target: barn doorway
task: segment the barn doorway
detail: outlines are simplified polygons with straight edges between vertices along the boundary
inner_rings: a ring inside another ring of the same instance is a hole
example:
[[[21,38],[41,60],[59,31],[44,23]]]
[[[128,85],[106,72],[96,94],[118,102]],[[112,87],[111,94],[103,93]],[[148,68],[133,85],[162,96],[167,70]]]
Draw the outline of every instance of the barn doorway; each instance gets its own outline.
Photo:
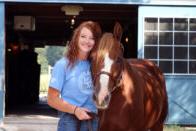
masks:
[[[102,28],[103,32],[108,31],[112,31],[115,21],[118,21],[122,24],[124,31],[122,39],[122,43],[124,46],[124,57],[129,58],[137,58],[137,38],[138,10],[138,6],[134,5],[117,5],[87,4],[79,4],[84,10],[77,16],[71,16],[65,15],[65,12],[62,12],[61,9],[64,4],[58,4],[25,3],[6,3],[5,9],[6,17],[6,77],[6,104],[5,102],[6,109],[5,111],[8,115],[13,109],[17,108],[17,112],[23,112],[25,108],[25,110],[41,107],[41,109],[45,109],[40,103],[39,95],[40,87],[40,82],[41,66],[38,62],[38,53],[36,52],[37,48],[42,49],[48,46],[58,46],[65,47],[71,36],[72,32],[77,25],[81,22],[87,20],[91,20],[99,22]],[[71,21],[73,17],[76,23],[72,24]],[[45,103],[46,110],[50,108]]]

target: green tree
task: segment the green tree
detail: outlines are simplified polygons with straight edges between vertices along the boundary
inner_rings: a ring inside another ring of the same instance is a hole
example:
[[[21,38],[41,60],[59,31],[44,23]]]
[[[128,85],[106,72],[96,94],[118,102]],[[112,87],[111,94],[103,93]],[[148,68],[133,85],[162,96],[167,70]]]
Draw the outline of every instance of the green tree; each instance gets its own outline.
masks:
[[[41,73],[48,73],[48,61],[46,57],[46,49],[44,48],[36,48],[35,51],[36,52],[38,53],[38,59],[37,57],[38,62],[41,66]]]
[[[54,66],[55,62],[62,57],[63,57],[64,53],[66,50],[67,49],[63,46],[47,46],[46,49],[46,58],[47,56],[48,63],[50,66]]]

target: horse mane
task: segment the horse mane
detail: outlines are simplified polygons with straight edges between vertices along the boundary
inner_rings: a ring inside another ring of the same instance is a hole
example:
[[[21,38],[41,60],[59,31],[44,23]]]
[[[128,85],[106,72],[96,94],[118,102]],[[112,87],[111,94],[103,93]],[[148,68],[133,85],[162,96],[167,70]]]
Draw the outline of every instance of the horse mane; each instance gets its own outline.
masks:
[[[114,46],[113,42],[114,44],[114,38],[112,33],[104,33],[99,43],[97,50],[99,50],[97,53],[97,59],[98,59],[102,60],[106,53],[107,52],[111,51],[113,46]]]

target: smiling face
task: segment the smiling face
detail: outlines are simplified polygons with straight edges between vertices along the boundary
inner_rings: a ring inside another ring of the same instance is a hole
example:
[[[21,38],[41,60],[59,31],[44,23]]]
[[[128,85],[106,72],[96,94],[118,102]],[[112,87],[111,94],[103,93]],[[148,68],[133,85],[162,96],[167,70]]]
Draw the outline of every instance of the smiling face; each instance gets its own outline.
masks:
[[[98,42],[102,34],[100,25],[96,22],[90,21],[85,21],[79,25],[73,32],[72,38],[71,39],[68,45],[68,50],[66,54],[67,59],[68,57],[69,62],[69,66],[72,67],[73,67],[78,59],[90,59],[90,53],[93,47],[94,49],[95,47],[95,46]]]
[[[88,28],[84,27],[85,28],[82,28],[78,39],[79,55],[83,55],[87,56],[94,46],[95,44],[95,42],[93,34]]]

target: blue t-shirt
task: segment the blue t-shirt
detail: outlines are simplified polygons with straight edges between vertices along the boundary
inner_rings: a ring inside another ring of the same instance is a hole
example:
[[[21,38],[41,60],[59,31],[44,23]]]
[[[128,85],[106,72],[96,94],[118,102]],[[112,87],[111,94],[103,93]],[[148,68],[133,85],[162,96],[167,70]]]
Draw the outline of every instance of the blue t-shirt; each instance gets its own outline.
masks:
[[[73,68],[68,67],[68,59],[65,57],[57,61],[54,67],[53,68],[52,74],[50,82],[49,87],[51,87],[58,90],[60,93],[62,99],[69,103],[80,107],[84,107],[88,109],[92,112],[97,113],[97,109],[94,103],[92,98],[93,90],[93,86],[91,74],[90,69],[90,64],[88,60],[78,60],[75,64]]]

